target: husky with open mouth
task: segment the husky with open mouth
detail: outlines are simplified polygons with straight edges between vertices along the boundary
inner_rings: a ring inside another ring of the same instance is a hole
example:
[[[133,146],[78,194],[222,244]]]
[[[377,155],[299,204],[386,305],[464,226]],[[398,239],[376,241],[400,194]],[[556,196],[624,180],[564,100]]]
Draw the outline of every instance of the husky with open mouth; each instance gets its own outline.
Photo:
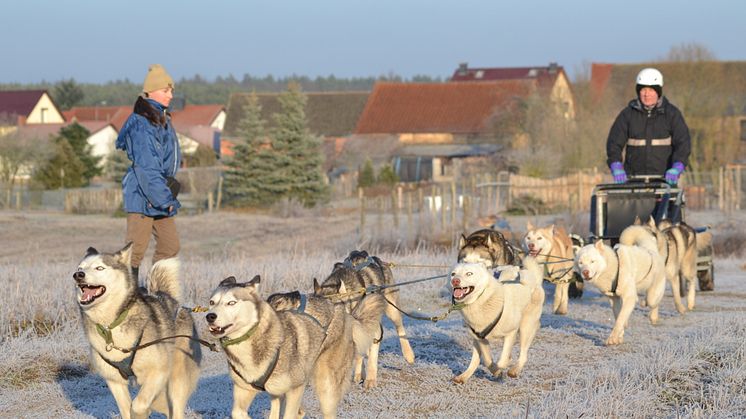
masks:
[[[501,370],[510,367],[512,347],[520,334],[520,353],[517,363],[507,371],[510,377],[517,377],[527,362],[529,348],[540,326],[540,318],[545,296],[542,286],[542,270],[534,258],[529,256],[523,259],[523,268],[512,265],[506,265],[498,268],[499,278],[495,278],[492,271],[487,269],[484,263],[459,263],[454,266],[450,275],[453,305],[459,308],[472,338],[473,345],[471,362],[464,372],[452,379],[459,384],[465,383],[475,372],[481,360],[492,374],[498,374]],[[497,363],[493,363],[489,341],[499,337],[504,337],[503,348]]]
[[[201,356],[201,350],[190,311],[180,308],[181,291],[178,277],[179,263],[177,258],[161,260],[155,263],[149,272],[146,292],[138,287],[137,279],[132,276],[130,267],[131,243],[115,253],[101,253],[90,247],[73,275],[77,291],[77,299],[85,333],[91,348],[90,357],[93,370],[103,377],[112,393],[123,418],[147,418],[152,409],[165,414],[170,418],[183,418],[188,400],[197,385]],[[128,385],[130,378],[134,378],[140,387],[137,396],[131,401]],[[179,334],[186,337],[173,338]]]

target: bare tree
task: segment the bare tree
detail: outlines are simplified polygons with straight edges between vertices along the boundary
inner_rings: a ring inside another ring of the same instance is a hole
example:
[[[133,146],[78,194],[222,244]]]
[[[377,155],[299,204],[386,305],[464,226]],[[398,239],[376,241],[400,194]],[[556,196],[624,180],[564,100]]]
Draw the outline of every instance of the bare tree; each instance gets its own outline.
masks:
[[[5,192],[2,201],[4,207],[9,208],[11,204],[12,190],[20,175],[29,175],[36,162],[44,160],[47,156],[45,141],[38,139],[21,139],[16,130],[0,136],[0,184],[4,185]]]

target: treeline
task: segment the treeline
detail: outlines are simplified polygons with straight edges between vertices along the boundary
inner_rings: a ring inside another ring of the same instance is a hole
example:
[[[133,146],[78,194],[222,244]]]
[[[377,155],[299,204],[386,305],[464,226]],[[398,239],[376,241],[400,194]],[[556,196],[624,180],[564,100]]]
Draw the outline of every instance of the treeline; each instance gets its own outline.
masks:
[[[240,80],[231,75],[224,77],[219,76],[211,81],[199,75],[176,81],[176,96],[185,98],[189,104],[212,104],[219,103],[226,104],[231,94],[239,92],[281,92],[287,90],[289,83],[296,83],[305,92],[344,91],[370,91],[377,81],[426,82],[443,82],[442,78],[422,75],[407,79],[394,74],[383,75],[376,77],[339,78],[333,75],[313,78],[297,75],[276,78],[270,75],[262,77],[245,74]],[[0,90],[16,90],[45,89],[49,91],[57,104],[64,109],[74,106],[103,106],[130,105],[139,93],[142,85],[139,81],[122,80],[112,81],[103,84],[79,83],[72,79],[28,84],[0,84]],[[80,98],[71,103],[69,92],[78,88]]]

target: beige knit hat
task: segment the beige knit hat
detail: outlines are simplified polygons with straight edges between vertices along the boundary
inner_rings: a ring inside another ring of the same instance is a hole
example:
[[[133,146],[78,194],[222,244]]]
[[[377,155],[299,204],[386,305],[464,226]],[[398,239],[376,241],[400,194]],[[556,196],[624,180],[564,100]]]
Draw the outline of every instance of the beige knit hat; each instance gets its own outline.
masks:
[[[172,78],[160,64],[153,64],[149,66],[148,72],[145,78],[143,86],[143,92],[150,92],[168,87],[174,88],[174,82]]]

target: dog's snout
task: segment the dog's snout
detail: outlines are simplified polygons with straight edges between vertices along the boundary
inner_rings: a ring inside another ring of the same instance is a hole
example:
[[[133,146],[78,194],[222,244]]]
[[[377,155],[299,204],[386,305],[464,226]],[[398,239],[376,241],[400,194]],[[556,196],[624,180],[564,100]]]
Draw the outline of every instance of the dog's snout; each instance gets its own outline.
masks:
[[[529,243],[528,246],[529,249],[532,250],[534,249],[535,245],[534,243]]]
[[[584,278],[589,278],[590,274],[589,270],[585,269],[583,271],[582,269],[582,274]]]
[[[77,281],[82,281],[85,277],[85,273],[82,271],[78,271],[73,274],[73,278]]]
[[[213,313],[209,313],[206,315],[206,319],[209,323],[213,323],[217,318],[217,314]]]
[[[452,287],[460,287],[460,282],[461,284],[460,278],[456,277],[451,280]]]

